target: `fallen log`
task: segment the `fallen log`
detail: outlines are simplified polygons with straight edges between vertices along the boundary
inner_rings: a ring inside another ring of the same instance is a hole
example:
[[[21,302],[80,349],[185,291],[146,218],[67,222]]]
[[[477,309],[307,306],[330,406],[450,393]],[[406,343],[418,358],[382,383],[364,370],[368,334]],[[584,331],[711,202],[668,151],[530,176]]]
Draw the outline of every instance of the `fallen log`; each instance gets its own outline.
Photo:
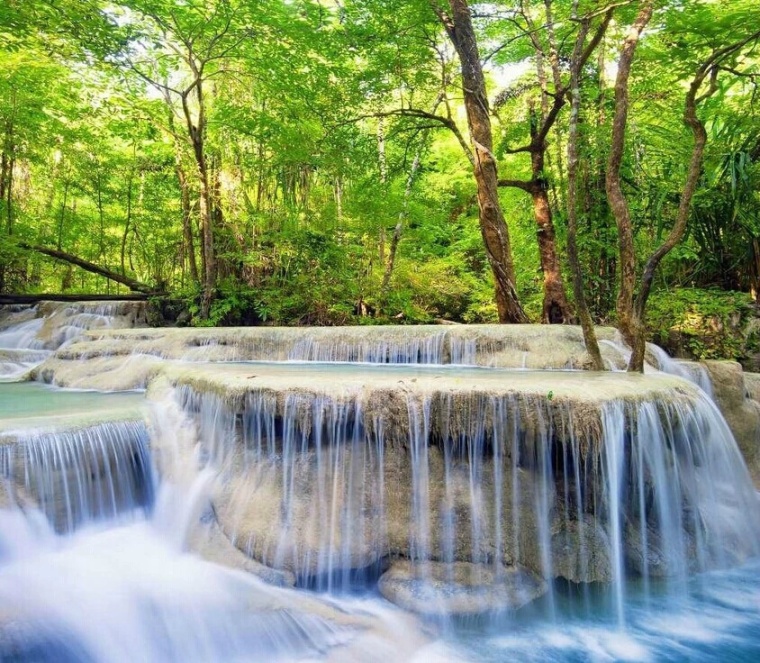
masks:
[[[155,287],[138,281],[130,277],[115,272],[63,251],[42,246],[23,243],[17,245],[22,249],[39,253],[46,255],[60,261],[75,265],[87,271],[99,275],[126,286],[134,291],[147,294],[152,294],[156,291]]]

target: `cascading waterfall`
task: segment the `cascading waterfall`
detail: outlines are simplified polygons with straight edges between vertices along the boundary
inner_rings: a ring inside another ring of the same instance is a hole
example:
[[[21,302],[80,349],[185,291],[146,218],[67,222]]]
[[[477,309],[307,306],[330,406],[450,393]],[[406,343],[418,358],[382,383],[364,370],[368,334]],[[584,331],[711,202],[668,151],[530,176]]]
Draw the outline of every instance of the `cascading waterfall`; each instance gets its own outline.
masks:
[[[1,324],[0,337],[48,357],[47,343],[64,345],[35,376],[56,381],[65,363],[83,368],[83,387],[147,386],[152,413],[146,424],[127,395],[65,392],[31,385],[0,385],[0,401],[19,389],[17,407],[0,402],[0,659],[16,661],[322,661],[541,660],[684,658],[722,660],[721,646],[749,661],[760,654],[755,625],[760,616],[756,558],[760,553],[760,502],[738,448],[712,399],[702,370],[656,356],[660,369],[700,385],[704,392],[676,377],[497,370],[494,366],[567,368],[583,362],[578,330],[521,331],[502,327],[467,328],[295,330],[108,330],[100,314],[114,321],[134,315],[119,308],[70,307],[18,310]],[[259,357],[283,362],[213,365],[189,362],[251,360]],[[620,350],[608,342],[605,355],[615,368],[624,365]],[[95,375],[101,366],[126,375],[124,381]],[[564,350],[543,361],[539,353],[562,341]],[[143,371],[135,384],[124,367],[128,364]],[[372,366],[367,364],[446,364],[450,366]]]
[[[444,355],[446,335],[440,332],[426,337],[413,337],[394,343],[381,340],[375,343],[367,342],[355,344],[322,342],[307,338],[297,341],[289,351],[289,359],[301,361],[383,363],[408,363],[439,364],[444,363]]]
[[[108,329],[114,327],[134,326],[144,315],[145,304],[141,302],[111,302],[58,304],[51,302],[43,302],[34,306],[19,306],[0,308],[0,379],[13,379],[22,376],[50,356],[52,352],[79,338],[87,331]]]
[[[28,319],[28,313],[24,307],[18,310],[11,311],[8,317],[8,326],[4,329],[0,329],[0,379],[11,379],[26,372],[35,365],[43,361],[49,354],[43,350],[44,343],[37,338],[44,322],[42,319]]]
[[[153,480],[151,464],[147,448],[148,434],[143,422],[125,421],[99,424],[72,431],[52,432],[24,432],[16,435],[16,443],[0,446],[0,468],[3,480],[8,483],[11,497],[18,491],[22,492],[21,499],[31,499],[48,518],[58,532],[71,532],[83,523],[101,520],[115,519],[119,514],[137,509],[149,509],[153,500]]]
[[[390,413],[368,413],[360,400],[299,393],[280,396],[256,390],[230,400],[184,387],[176,395],[185,410],[196,415],[209,460],[224,476],[215,507],[223,526],[238,548],[267,565],[293,571],[303,584],[329,590],[348,590],[361,571],[370,580],[395,560],[409,560],[413,572],[430,573],[424,562],[469,564],[499,576],[506,569],[525,569],[538,579],[565,578],[572,582],[608,581],[613,588],[616,612],[623,623],[626,580],[639,576],[647,586],[662,577],[674,588],[684,585],[688,573],[736,564],[760,551],[758,500],[736,445],[712,402],[700,392],[668,402],[612,402],[602,405],[597,418],[540,398],[419,398],[411,392],[407,398],[407,437],[397,436],[399,423]],[[490,608],[486,601],[472,612]],[[446,612],[431,605],[430,612]]]
[[[117,358],[130,354],[193,362],[229,362],[252,361],[370,363],[384,364],[473,365],[539,369],[565,369],[582,367],[585,355],[580,334],[570,328],[540,328],[536,326],[522,326],[518,329],[498,325],[456,326],[432,326],[378,327],[290,328],[265,327],[234,329],[109,330],[92,332],[80,342],[68,345],[65,352],[57,354],[58,359],[70,360],[82,357]],[[620,352],[612,346],[606,346],[613,365],[623,367]],[[600,335],[612,337],[612,330],[600,331]]]
[[[0,444],[0,660],[33,663],[125,663],[136,660],[164,662],[358,660],[380,663],[387,660],[412,660],[421,651],[421,661],[454,661],[429,649],[428,639],[412,619],[383,606],[333,602],[271,586],[253,576],[210,563],[184,551],[198,515],[208,507],[208,472],[199,472],[192,447],[196,436],[169,404],[157,404],[150,428],[160,439],[164,479],[154,479],[146,425],[142,422],[122,421],[60,431],[5,431]]]
[[[643,370],[647,373],[661,371],[667,374],[675,375],[695,384],[712,398],[713,394],[712,383],[708,371],[702,364],[691,361],[680,361],[671,357],[665,350],[652,343],[646,343],[646,351],[653,359],[653,363],[645,363]],[[620,335],[616,333],[615,340],[606,339],[601,341],[601,346],[612,350],[617,353],[622,360],[622,366],[627,365],[631,354],[630,348],[625,344]],[[607,361],[608,368],[615,370],[614,362]]]

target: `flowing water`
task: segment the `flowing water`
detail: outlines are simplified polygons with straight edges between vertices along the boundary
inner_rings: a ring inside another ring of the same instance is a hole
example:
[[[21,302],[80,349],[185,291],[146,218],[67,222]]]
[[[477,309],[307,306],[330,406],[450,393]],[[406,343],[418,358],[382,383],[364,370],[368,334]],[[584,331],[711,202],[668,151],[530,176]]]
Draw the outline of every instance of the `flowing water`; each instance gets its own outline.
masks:
[[[23,378],[32,369],[49,357],[53,351],[79,338],[87,331],[136,326],[144,316],[145,304],[140,302],[110,302],[59,304],[51,302],[42,302],[36,305],[23,305],[8,307],[0,307],[0,382]]]
[[[455,366],[378,367],[353,363],[193,365],[184,362],[152,381],[147,394],[69,391],[28,383],[0,384],[0,660],[9,662],[232,661],[760,661],[760,502],[731,433],[707,393],[675,378],[544,373]],[[441,345],[425,342],[330,354],[304,345],[301,358],[407,364],[442,358]],[[33,343],[31,320],[21,320],[0,335]],[[268,574],[296,588],[274,587],[255,576]]]

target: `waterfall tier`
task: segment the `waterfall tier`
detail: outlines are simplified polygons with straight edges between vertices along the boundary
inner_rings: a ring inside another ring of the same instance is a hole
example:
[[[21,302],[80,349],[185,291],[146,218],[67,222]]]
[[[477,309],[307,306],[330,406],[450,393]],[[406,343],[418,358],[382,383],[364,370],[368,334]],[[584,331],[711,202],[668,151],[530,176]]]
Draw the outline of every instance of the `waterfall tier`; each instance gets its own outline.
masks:
[[[168,363],[277,362],[285,371],[288,364],[330,362],[345,363],[474,366],[528,370],[556,370],[588,367],[588,359],[579,327],[526,325],[475,325],[471,326],[445,326],[300,328],[142,329],[104,329],[88,332],[60,349],[31,373],[36,379],[63,387],[108,390],[143,389]],[[696,363],[670,359],[659,347],[648,345],[646,374],[662,372],[681,377],[697,385],[716,400],[741,448],[755,480],[760,484],[760,404],[746,396],[741,367],[724,362]],[[607,366],[617,373],[625,368],[629,353],[611,328],[599,328],[598,333]],[[717,391],[713,394],[713,382],[718,383]]]
[[[359,577],[377,577],[394,558],[411,563],[412,581],[435,584],[448,572],[454,585],[465,562],[474,587],[502,574],[530,574],[536,583],[561,577],[575,583],[611,582],[622,594],[626,578],[641,577],[646,584],[660,577],[678,585],[693,571],[734,564],[760,551],[758,499],[738,449],[714,404],[696,386],[676,377],[448,368],[250,364],[221,366],[165,366],[162,378],[173,385],[181,407],[195,418],[207,462],[221,474],[212,504],[223,530],[240,549],[262,563],[295,573],[301,583],[329,589],[348,588]]]
[[[80,302],[74,303],[42,302],[33,306],[0,306],[0,379],[23,379],[34,366],[38,365],[55,350],[69,343],[89,330],[112,328],[117,329],[137,327],[146,323],[146,302],[109,302]]]
[[[87,522],[115,519],[121,513],[150,507],[153,501],[153,485],[152,470],[148,449],[148,433],[144,423],[136,420],[100,424],[64,431],[16,433],[14,444],[0,444],[0,481],[5,482],[8,499],[26,509],[35,508],[44,513],[57,531],[68,532]]]
[[[318,328],[255,327],[251,328],[99,330],[90,332],[56,355],[61,361],[132,355],[148,355],[165,359],[192,361],[300,361],[411,364],[463,364],[536,369],[581,368],[588,363],[580,329],[576,327],[531,325],[494,325],[430,326],[366,326]],[[611,366],[623,366],[624,359],[616,346],[608,344],[604,351]],[[614,339],[615,331],[609,328],[599,328],[600,338]]]
[[[97,520],[109,520],[124,512],[149,507],[152,502],[153,487],[152,466],[148,450],[149,438],[141,394],[107,394],[58,391],[36,384],[0,384],[0,493],[6,495],[0,501],[12,502],[26,510],[36,509],[44,513],[58,531],[70,532],[81,524]]]
[[[752,566],[721,572],[760,553],[760,504],[739,450],[715,403],[730,417],[748,460],[756,450],[756,404],[745,397],[745,382],[738,364],[678,364],[650,348],[649,358],[664,371],[642,375],[556,370],[586,365],[579,329],[524,326],[302,329],[122,330],[87,322],[53,351],[38,344],[50,314],[17,309],[13,324],[0,327],[8,348],[0,351],[0,364],[43,363],[31,374],[54,384],[108,390],[148,387],[146,395],[66,391],[38,384],[0,384],[0,605],[0,655],[3,660],[327,660],[430,660],[429,637],[406,611],[417,612],[451,636],[463,615],[469,628],[490,624],[512,634],[538,616],[532,634],[572,616],[585,626],[602,614],[615,639],[657,609],[664,615],[703,605],[702,586],[721,577],[755,578]],[[604,353],[611,367],[623,368],[626,351],[605,331]],[[303,588],[331,591],[327,600],[304,593]],[[757,610],[740,608],[740,619],[753,620]],[[569,652],[585,651],[574,636]],[[735,611],[722,596],[719,611]],[[405,609],[391,608],[379,594]]]

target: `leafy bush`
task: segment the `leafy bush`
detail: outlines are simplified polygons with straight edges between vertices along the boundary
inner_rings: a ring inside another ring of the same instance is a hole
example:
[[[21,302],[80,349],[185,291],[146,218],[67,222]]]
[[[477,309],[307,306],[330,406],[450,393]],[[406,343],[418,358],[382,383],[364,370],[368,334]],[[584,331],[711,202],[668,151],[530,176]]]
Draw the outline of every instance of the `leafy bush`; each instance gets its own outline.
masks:
[[[675,355],[698,359],[726,358],[740,359],[750,351],[743,330],[754,312],[752,298],[747,293],[716,290],[707,290],[692,288],[680,288],[653,293],[648,303],[647,324],[650,340],[662,346]]]

